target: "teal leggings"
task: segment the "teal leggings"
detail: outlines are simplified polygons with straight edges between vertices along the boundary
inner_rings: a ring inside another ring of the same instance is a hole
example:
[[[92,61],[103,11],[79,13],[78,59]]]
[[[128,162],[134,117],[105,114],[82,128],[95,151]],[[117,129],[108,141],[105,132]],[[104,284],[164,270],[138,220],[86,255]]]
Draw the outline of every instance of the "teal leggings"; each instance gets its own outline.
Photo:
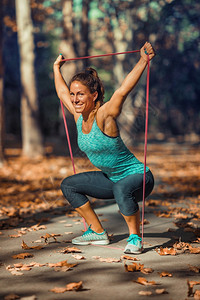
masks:
[[[120,211],[123,215],[128,216],[132,215],[137,212],[139,208],[138,203],[140,201],[143,199],[143,174],[135,174],[129,175],[115,183],[110,180],[103,172],[99,171],[93,171],[91,172],[86,172],[73,175],[64,179],[61,184],[61,189],[65,197],[72,206],[73,208],[77,208],[83,205],[89,201],[87,197],[88,196],[101,199],[115,199],[119,207]],[[146,172],[145,195],[146,198],[149,195],[153,189],[154,185],[154,179],[150,170]]]

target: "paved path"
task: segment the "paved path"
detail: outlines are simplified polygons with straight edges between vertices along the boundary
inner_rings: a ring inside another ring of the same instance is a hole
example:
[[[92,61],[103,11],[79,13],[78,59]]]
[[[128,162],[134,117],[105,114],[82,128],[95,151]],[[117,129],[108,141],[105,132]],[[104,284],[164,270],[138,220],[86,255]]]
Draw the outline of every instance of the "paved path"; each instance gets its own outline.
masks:
[[[160,256],[155,250],[156,247],[165,246],[174,241],[172,236],[180,236],[180,231],[174,224],[174,219],[156,217],[147,206],[145,217],[149,222],[145,227],[145,251],[140,255],[134,256],[141,260],[136,263],[144,264],[144,267],[152,268],[154,272],[146,275],[140,272],[126,272],[123,264],[132,264],[132,262],[123,259],[119,262],[102,262],[93,256],[99,256],[102,258],[114,258],[119,260],[123,254],[123,249],[126,245],[127,233],[126,226],[121,216],[115,203],[97,208],[96,211],[99,214],[108,233],[114,235],[112,242],[108,247],[96,246],[78,246],[82,251],[81,255],[86,258],[82,260],[76,260],[71,253],[64,254],[60,250],[73,245],[65,241],[81,234],[83,228],[83,224],[77,220],[78,216],[72,217],[62,215],[54,215],[48,212],[42,216],[50,219],[44,223],[47,228],[36,231],[30,231],[18,238],[11,238],[9,235],[17,234],[20,228],[9,230],[3,230],[0,239],[1,243],[0,247],[2,264],[0,270],[0,299],[6,299],[5,296],[11,294],[15,294],[21,297],[20,299],[58,300],[61,299],[113,299],[118,300],[141,299],[147,299],[148,296],[139,295],[139,291],[148,291],[153,292],[149,299],[185,300],[187,297],[187,280],[198,280],[198,274],[190,271],[188,265],[198,266],[199,262],[199,255],[186,253],[174,256],[170,255],[164,256]],[[11,274],[12,267],[16,264],[20,263],[28,265],[32,262],[43,263],[57,263],[66,259],[68,263],[78,263],[78,265],[67,272],[57,271],[47,265],[42,267],[32,267],[30,271],[20,270],[16,271],[24,274],[19,276]],[[53,234],[62,234],[56,237],[57,242],[50,238],[44,248],[40,250],[23,250],[21,247],[22,239],[29,246],[34,246],[40,244],[34,241],[43,240],[40,236],[45,236],[46,233]],[[57,295],[49,290],[55,287],[63,287],[72,282],[78,282],[83,281],[83,290],[78,292],[74,291],[67,291]],[[150,281],[154,281],[159,285],[155,286],[144,286],[134,282],[139,277],[143,277]],[[13,259],[12,256],[24,252],[32,253],[35,257],[23,259]],[[173,274],[172,277],[162,277],[157,273],[165,271]],[[159,295],[156,294],[156,289],[165,289],[167,293]],[[186,232],[187,240],[194,233]],[[168,232],[168,228],[174,228],[176,232]],[[6,268],[10,265],[10,269],[6,271]],[[73,232],[70,234],[65,234],[65,232]],[[31,298],[25,298],[25,297],[35,296]],[[70,223],[72,227],[67,227]]]

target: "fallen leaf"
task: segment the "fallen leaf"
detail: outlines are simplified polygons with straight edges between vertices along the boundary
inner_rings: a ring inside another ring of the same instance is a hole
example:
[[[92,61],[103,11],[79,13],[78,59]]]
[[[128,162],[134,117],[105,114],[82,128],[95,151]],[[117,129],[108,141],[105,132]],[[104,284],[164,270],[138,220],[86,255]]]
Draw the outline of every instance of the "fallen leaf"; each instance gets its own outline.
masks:
[[[190,246],[189,250],[191,254],[199,254],[200,252],[200,247],[194,247]]]
[[[20,270],[25,271],[30,271],[32,268],[28,266],[25,265],[21,267]]]
[[[142,285],[148,286],[149,285],[156,285],[158,284],[154,281],[147,281],[146,279],[142,277],[138,277],[136,281],[134,280],[132,281],[138,283]]]
[[[77,254],[75,254],[71,256],[77,260],[81,260],[85,259],[85,257],[81,255]]]
[[[56,287],[52,289],[49,291],[56,293],[56,294],[63,293],[67,291],[66,287]]]
[[[23,273],[18,271],[14,269],[10,271],[12,275],[20,276],[24,274]]]
[[[139,261],[139,259],[138,258],[126,255],[124,255],[120,257],[122,258],[120,259],[125,259],[135,261]]]
[[[151,268],[142,268],[141,271],[141,273],[145,274],[149,274],[153,272],[153,269]]]
[[[194,294],[194,299],[196,300],[200,300],[200,290],[196,290]]]
[[[191,281],[187,280],[188,289],[188,293],[187,296],[189,297],[194,295],[193,291],[193,287],[196,285],[200,285],[200,281]]]
[[[19,253],[21,254],[13,255],[12,258],[15,259],[23,259],[31,257],[34,257],[34,255],[29,253]]]
[[[63,253],[82,253],[82,250],[81,250],[76,247],[67,247],[62,250],[60,251]]]
[[[137,294],[144,296],[148,296],[152,295],[152,292],[150,291],[141,291]]]
[[[82,289],[82,281],[81,281],[77,283],[75,283],[75,282],[67,284],[66,287],[67,291],[74,291],[72,290],[78,291]]]
[[[60,271],[65,272],[71,269],[77,265],[78,264],[71,264],[67,263],[67,260],[63,260],[65,261],[61,261],[57,263],[49,263],[48,266],[50,267],[54,267],[55,272],[56,271]]]
[[[21,297],[20,300],[37,300],[37,297],[34,295],[31,296]]]
[[[18,263],[13,265],[15,266],[14,267],[16,268],[20,268],[24,265],[22,263]]]
[[[190,270],[196,273],[199,273],[200,272],[200,268],[196,267],[197,266],[188,265]]]
[[[94,256],[91,258],[96,259],[102,262],[114,263],[112,262],[116,263],[121,262],[121,259],[111,258],[103,258],[99,256]]]
[[[14,235],[9,235],[10,238],[17,238],[22,236],[22,234],[12,234]]]
[[[161,276],[159,277],[172,277],[172,274],[168,272],[164,271],[160,273],[160,272],[157,273]]]
[[[131,265],[127,265],[125,262],[124,266],[126,271],[129,272],[141,271],[141,269],[145,266],[141,264],[138,265],[137,263],[132,263]]]
[[[44,238],[46,244],[48,240],[48,239],[53,238],[57,243],[57,241],[56,237],[59,236],[61,236],[61,234],[55,234],[51,233],[53,234],[46,233],[45,235],[40,237],[40,238]]]
[[[31,246],[29,247],[23,240],[21,245],[22,249],[28,250],[31,249],[39,250],[44,248],[45,247],[41,245],[37,246]]]
[[[66,224],[63,226],[68,227],[72,227],[74,225],[70,224]]]
[[[173,248],[166,248],[168,247],[164,248],[160,247],[161,248],[157,248],[156,251],[158,254],[162,256],[167,255],[176,255],[177,253],[175,249]]]
[[[6,295],[4,298],[4,300],[13,300],[18,299],[21,297],[15,294],[8,294],[10,295]]]
[[[163,294],[167,294],[168,293],[164,288],[162,289],[157,289],[155,290],[156,294],[160,294],[158,295]]]
[[[34,231],[42,230],[46,229],[46,226],[44,225],[37,224],[32,226],[31,225],[31,229]]]
[[[81,281],[77,283],[75,283],[75,282],[67,284],[66,287],[56,287],[50,290],[51,292],[58,293],[63,293],[67,291],[78,291],[82,289],[82,281]]]

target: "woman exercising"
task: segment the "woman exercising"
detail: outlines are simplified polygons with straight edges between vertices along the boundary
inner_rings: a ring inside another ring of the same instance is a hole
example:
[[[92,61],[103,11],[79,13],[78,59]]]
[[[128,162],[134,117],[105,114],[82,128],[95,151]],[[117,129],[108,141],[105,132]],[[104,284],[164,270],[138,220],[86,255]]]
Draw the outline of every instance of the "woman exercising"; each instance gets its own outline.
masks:
[[[125,248],[124,253],[142,253],[142,240],[140,234],[140,216],[138,202],[142,200],[143,196],[143,181],[144,165],[130,152],[121,139],[116,121],[122,110],[123,104],[128,95],[136,85],[147,65],[148,58],[147,52],[150,60],[156,55],[150,43],[146,42],[140,50],[140,58],[138,62],[132,70],[126,77],[122,84],[114,93],[109,101],[103,104],[104,92],[104,88],[101,81],[98,76],[97,72],[92,68],[88,68],[84,71],[73,76],[68,87],[61,74],[60,69],[64,62],[62,55],[59,55],[54,64],[54,74],[55,86],[58,96],[70,113],[73,114],[77,127],[79,148],[85,153],[93,165],[101,171],[85,172],[73,175],[64,179],[61,184],[61,188],[64,195],[72,206],[86,221],[89,227],[82,236],[77,237],[72,240],[73,244],[79,245],[98,244],[105,245],[109,243],[108,235],[91,206],[87,196],[103,199],[115,199],[124,218],[128,227],[129,233],[128,243]],[[151,171],[146,166],[145,183],[145,198],[153,191],[154,181]]]

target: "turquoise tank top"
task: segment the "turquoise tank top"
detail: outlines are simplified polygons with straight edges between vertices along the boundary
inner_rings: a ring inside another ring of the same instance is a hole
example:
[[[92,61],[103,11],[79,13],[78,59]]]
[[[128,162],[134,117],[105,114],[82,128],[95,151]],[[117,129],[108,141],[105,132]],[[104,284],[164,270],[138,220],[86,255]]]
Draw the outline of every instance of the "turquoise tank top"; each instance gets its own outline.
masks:
[[[108,136],[101,131],[97,124],[95,118],[90,133],[86,134],[82,133],[82,123],[83,119],[82,114],[77,121],[78,141],[78,145],[81,150],[85,153],[93,165],[99,169],[108,176],[108,178],[114,182],[116,182],[124,178],[129,175],[139,173],[139,174],[144,173],[144,166],[129,150],[125,145],[122,140],[120,136],[114,137]],[[146,166],[146,171],[150,170]]]

